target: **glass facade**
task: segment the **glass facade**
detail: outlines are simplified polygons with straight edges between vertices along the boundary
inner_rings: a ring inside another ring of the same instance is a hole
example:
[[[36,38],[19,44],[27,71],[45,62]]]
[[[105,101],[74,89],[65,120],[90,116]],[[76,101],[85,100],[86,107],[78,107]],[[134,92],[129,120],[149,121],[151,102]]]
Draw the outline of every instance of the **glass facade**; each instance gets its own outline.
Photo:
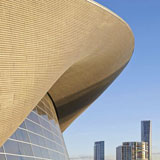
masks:
[[[148,144],[148,160],[152,160],[152,126],[151,121],[141,121],[141,141],[143,142],[147,142]]]
[[[0,160],[68,160],[68,155],[65,146],[61,131],[60,130],[59,125],[54,107],[48,95],[46,95],[33,110],[21,125],[17,129],[15,133],[10,137],[0,149]]]
[[[116,154],[117,159],[115,160],[148,160],[148,144],[145,142],[124,142],[122,146],[117,147],[117,153],[116,151],[117,155]]]
[[[100,142],[95,142],[94,147],[94,160],[104,160],[104,141],[98,141]]]

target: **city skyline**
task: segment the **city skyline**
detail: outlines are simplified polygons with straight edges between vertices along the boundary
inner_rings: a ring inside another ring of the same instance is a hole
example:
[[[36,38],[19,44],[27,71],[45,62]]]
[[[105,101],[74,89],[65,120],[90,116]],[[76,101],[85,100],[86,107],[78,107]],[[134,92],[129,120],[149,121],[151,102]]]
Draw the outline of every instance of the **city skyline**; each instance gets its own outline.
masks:
[[[141,120],[141,134],[140,132],[141,137],[141,141],[137,142],[130,140],[130,142],[122,142],[122,145],[120,145],[117,147],[116,148],[116,160],[137,160],[140,158],[142,158],[142,160],[152,160],[152,124],[151,120]],[[94,142],[94,157],[89,156],[87,157],[83,156],[70,158],[74,160],[77,159],[85,159],[90,160],[88,159],[101,160],[108,160],[108,158],[105,158],[107,154],[104,154],[105,151],[105,146],[104,148],[105,141],[98,141]],[[134,155],[131,153],[135,153]],[[104,150],[103,151],[103,152],[100,151]],[[102,152],[103,154],[101,154]]]
[[[135,50],[132,58],[127,67],[113,84],[109,87],[107,91],[103,93],[89,109],[68,128],[64,134],[70,157],[87,157],[92,156],[92,145],[94,141],[103,140],[107,141],[107,145],[110,146],[107,150],[107,160],[115,160],[115,148],[123,141],[142,141],[139,133],[141,129],[139,122],[142,120],[152,120],[152,129],[153,133],[152,137],[153,149],[153,160],[160,160],[160,145],[158,142],[160,131],[160,116],[159,118],[160,110],[159,108],[160,104],[159,98],[160,92],[160,76],[159,71],[160,65],[159,61],[160,57],[160,49],[159,44],[160,38],[160,31],[159,33],[160,23],[159,18],[160,12],[159,8],[160,4],[160,0],[155,0],[151,1],[147,0],[136,0],[132,1],[124,0],[120,1],[114,0],[96,0],[100,3],[115,12],[121,17],[130,25],[135,37]],[[87,145],[83,146],[84,142]],[[118,132],[119,136],[116,136]]]
[[[116,150],[116,160],[148,160],[148,143],[144,142],[123,142],[122,145],[117,147]]]
[[[132,140],[129,142],[122,142],[122,145],[116,147],[116,160],[139,160],[137,159],[146,160],[152,160],[152,126],[152,122],[149,120],[142,120],[141,123],[141,134],[140,132],[141,138],[141,142],[133,142]]]

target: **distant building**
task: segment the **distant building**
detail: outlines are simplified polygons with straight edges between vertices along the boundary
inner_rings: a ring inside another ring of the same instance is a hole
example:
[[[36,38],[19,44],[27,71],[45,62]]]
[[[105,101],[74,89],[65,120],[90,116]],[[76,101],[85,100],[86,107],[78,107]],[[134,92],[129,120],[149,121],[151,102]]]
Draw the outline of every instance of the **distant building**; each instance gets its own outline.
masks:
[[[123,145],[116,148],[116,160],[148,160],[148,143],[144,142],[124,142]]]
[[[120,146],[116,148],[116,160],[131,160],[131,152],[132,154],[131,150],[131,146],[126,146],[122,145],[124,146]]]
[[[100,142],[95,142],[94,147],[94,160],[104,160],[104,141],[98,141]]]
[[[152,126],[151,121],[147,120],[149,121],[142,121],[141,124],[141,141],[143,142],[147,142],[148,144],[148,160],[152,160]]]

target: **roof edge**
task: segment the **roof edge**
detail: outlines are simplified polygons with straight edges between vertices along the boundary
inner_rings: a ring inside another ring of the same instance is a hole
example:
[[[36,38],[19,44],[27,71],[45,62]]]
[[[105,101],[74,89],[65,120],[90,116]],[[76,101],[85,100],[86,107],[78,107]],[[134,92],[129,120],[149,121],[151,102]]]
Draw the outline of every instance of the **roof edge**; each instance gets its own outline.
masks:
[[[100,8],[106,11],[110,14],[111,14],[116,17],[124,24],[125,24],[132,36],[134,42],[133,49],[135,45],[135,40],[134,35],[131,28],[127,22],[115,13],[106,7],[97,2],[93,0],[84,0],[86,1],[93,4],[94,5],[95,5]]]

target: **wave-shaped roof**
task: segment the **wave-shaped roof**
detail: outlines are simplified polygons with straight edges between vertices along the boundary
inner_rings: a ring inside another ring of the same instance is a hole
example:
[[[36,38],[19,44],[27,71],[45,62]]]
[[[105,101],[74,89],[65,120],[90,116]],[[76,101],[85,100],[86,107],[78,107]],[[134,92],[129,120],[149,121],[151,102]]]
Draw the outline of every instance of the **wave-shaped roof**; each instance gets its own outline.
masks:
[[[0,0],[0,7],[0,91],[0,145],[2,145],[6,140],[17,128],[24,120],[32,110],[44,96],[48,91],[55,103],[59,119],[61,130],[64,131],[76,117],[78,117],[112,82],[116,78],[126,65],[130,59],[134,48],[134,40],[132,32],[126,23],[110,11],[98,6],[95,2],[83,0],[61,0],[47,1],[19,0],[10,1]]]

